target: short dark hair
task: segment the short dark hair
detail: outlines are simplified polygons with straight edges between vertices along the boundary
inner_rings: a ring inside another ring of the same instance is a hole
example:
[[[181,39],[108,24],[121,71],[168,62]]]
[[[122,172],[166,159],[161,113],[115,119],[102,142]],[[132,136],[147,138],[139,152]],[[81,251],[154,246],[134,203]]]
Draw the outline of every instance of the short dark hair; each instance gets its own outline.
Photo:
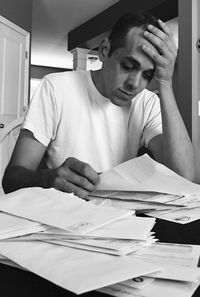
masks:
[[[136,27],[144,27],[144,31],[150,23],[151,24],[161,29],[158,22],[158,18],[148,13],[136,13],[130,12],[125,14],[121,17],[119,19],[114,26],[109,36],[110,46],[109,56],[113,55],[112,54],[117,48],[124,47],[126,42],[126,38],[127,34],[131,28]]]

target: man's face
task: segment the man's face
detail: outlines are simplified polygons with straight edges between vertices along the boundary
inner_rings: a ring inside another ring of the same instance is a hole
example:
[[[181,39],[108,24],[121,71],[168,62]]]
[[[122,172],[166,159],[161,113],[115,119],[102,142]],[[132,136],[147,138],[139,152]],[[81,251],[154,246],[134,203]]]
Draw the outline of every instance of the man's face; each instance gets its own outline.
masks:
[[[103,82],[102,89],[104,96],[110,99],[112,103],[119,106],[123,106],[127,104],[140,92],[144,89],[152,78],[154,73],[155,66],[151,58],[146,55],[142,49],[142,45],[153,46],[143,37],[144,30],[140,27],[134,27],[128,32],[125,46],[117,49],[113,52],[111,56],[106,55],[104,59],[103,70]]]

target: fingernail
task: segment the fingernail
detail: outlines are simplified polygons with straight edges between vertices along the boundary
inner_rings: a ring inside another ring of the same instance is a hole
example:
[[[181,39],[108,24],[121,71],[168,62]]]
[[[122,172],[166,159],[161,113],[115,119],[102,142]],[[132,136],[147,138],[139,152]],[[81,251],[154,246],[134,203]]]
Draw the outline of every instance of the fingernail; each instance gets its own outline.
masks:
[[[144,31],[144,35],[146,36],[150,34],[149,33],[148,31]]]
[[[148,25],[148,29],[153,29],[153,25],[149,24],[151,25]]]

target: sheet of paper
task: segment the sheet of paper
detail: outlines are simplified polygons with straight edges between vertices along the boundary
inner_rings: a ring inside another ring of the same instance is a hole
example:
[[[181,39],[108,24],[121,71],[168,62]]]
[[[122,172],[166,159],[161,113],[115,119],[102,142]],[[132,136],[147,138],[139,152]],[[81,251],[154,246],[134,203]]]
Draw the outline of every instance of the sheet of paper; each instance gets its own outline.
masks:
[[[180,198],[176,200],[172,201],[171,200],[171,204],[182,205],[189,208],[200,207],[200,198],[199,194],[188,194],[184,196],[183,196]]]
[[[182,195],[176,195],[163,193],[151,192],[121,191],[102,191],[98,190],[89,195],[91,196],[89,197],[107,198],[112,199],[116,199],[126,201],[141,201],[151,203],[156,203],[167,204],[172,205],[170,204],[176,205],[176,201],[177,202],[177,206],[185,205],[186,201],[180,198],[185,197]]]
[[[169,264],[173,266],[176,265],[186,267],[197,267],[199,262],[200,254],[200,246],[198,245],[181,244],[169,243],[157,242],[148,247],[144,248],[144,249],[137,253],[137,255],[141,255],[142,259],[150,260],[156,263],[160,263]]]
[[[0,210],[14,215],[22,217],[48,225],[64,229],[77,234],[84,234],[100,226],[116,220],[123,217],[131,215],[131,211],[127,210],[95,205],[90,202],[87,202],[71,194],[64,193],[54,189],[30,188],[25,188],[6,195],[5,198],[0,201]]]
[[[46,227],[37,222],[35,222],[25,219],[11,215],[6,213],[0,212],[0,240],[12,237],[17,236],[23,235],[35,232],[39,232],[47,229],[46,228]]]
[[[154,278],[147,277],[143,276],[139,276],[141,277],[133,278],[132,279],[119,283],[118,284],[126,288],[128,287],[129,288],[143,289],[147,286],[151,284],[154,280]]]
[[[91,202],[97,205],[101,204],[106,206],[110,206],[118,208],[122,208],[126,209],[133,210],[137,213],[137,209],[138,211],[142,211],[147,210],[145,211],[162,210],[177,209],[177,206],[170,205],[170,208],[168,205],[159,203],[139,201],[134,201],[128,200],[130,201],[120,199],[116,199],[112,198],[112,199],[107,198],[103,198],[97,197],[99,198],[94,197],[90,197]]]
[[[62,229],[54,228],[56,229],[56,233],[55,231],[51,229],[47,231],[38,232],[10,238],[8,238],[2,241],[28,241],[39,240],[43,241],[48,240],[52,241],[55,240],[70,240],[95,239],[99,239],[112,240],[112,238],[106,237],[101,237],[82,235],[78,235],[69,233],[65,233],[65,230],[60,232],[57,232],[57,230],[61,230]],[[152,239],[155,241],[157,241],[157,239],[155,239],[155,234],[154,232],[150,232],[148,238],[144,241]],[[118,240],[125,240],[123,239],[115,239]]]
[[[150,221],[149,222],[149,218],[144,218],[140,217],[130,216],[131,217],[124,218],[110,224],[108,224],[90,232],[86,235],[94,236],[115,238],[128,239],[132,239],[145,240],[148,236],[155,223],[155,219]]]
[[[146,240],[149,235],[149,234],[155,223],[155,218],[145,218],[133,216],[130,216],[123,218],[111,223],[107,224],[85,234],[89,237],[98,237],[105,238],[122,239],[142,240]],[[69,235],[60,229],[53,228],[48,230],[47,229],[46,233],[66,235]]]
[[[23,268],[12,261],[10,261],[10,260],[5,258],[3,259],[0,258],[0,263],[6,265],[14,267],[20,269],[25,270],[27,270]]]
[[[82,236],[83,239],[85,236],[95,238],[102,238],[121,239],[142,240],[146,240],[149,236],[150,232],[153,227],[155,223],[155,218],[145,218],[133,216],[128,216],[128,217],[120,219],[116,221],[97,228],[95,230],[85,233],[87,234]],[[43,234],[56,235],[58,236],[54,239],[68,239],[72,238],[72,234],[62,229],[54,228],[49,228],[48,230],[44,230]],[[43,239],[42,238],[42,234],[38,234],[39,238]],[[76,239],[81,239],[81,235],[80,238]],[[34,235],[37,236],[37,234]]]
[[[159,243],[153,243],[152,245],[141,250],[133,254],[130,254],[130,258],[131,257],[152,263],[158,263],[162,266],[163,270],[158,274],[153,274],[152,276],[157,278],[169,279],[179,281],[184,281],[197,282],[200,278],[200,268],[196,266],[198,262],[200,253],[200,246],[184,245],[179,244]]]
[[[192,208],[187,208],[186,206],[186,208],[175,210],[157,211],[149,212],[148,215],[154,217],[169,221],[181,224],[187,224],[189,223],[200,219],[200,207]]]
[[[184,178],[180,176],[168,168],[152,159],[146,154],[140,157],[127,161],[100,175],[100,182],[98,186],[97,185],[97,190],[129,191],[140,191],[144,192],[146,191],[166,193],[178,195],[193,194],[198,194],[200,198],[200,185],[195,184]]]
[[[99,289],[98,291],[112,296],[121,297],[128,297],[132,296],[137,297],[175,297],[173,296],[182,297],[191,297],[199,285],[199,283],[195,283],[177,282],[165,280],[160,280],[156,279],[151,283],[143,289],[129,288],[123,286],[119,284],[117,284],[107,287]]]
[[[98,252],[115,255],[123,256],[131,253],[143,248],[148,245],[149,245],[156,240],[149,238],[149,240],[145,241],[141,241],[119,240],[96,239],[64,240],[44,240],[52,244],[57,244],[65,246],[77,248],[89,251],[93,251]]]
[[[4,256],[21,266],[58,285],[68,290],[78,294],[97,289],[115,283],[127,280],[137,276],[149,274],[160,270],[159,266],[154,264],[144,263],[126,256],[127,257],[119,257],[97,253],[93,253],[81,250],[60,246],[50,244],[42,242],[14,242],[10,243],[0,242],[0,253]]]
[[[167,264],[160,264],[163,269],[163,271],[158,273],[154,273],[150,275],[151,277],[163,279],[173,280],[177,281],[190,282],[198,282],[198,281],[200,278],[200,267],[193,268],[187,267],[172,266]]]

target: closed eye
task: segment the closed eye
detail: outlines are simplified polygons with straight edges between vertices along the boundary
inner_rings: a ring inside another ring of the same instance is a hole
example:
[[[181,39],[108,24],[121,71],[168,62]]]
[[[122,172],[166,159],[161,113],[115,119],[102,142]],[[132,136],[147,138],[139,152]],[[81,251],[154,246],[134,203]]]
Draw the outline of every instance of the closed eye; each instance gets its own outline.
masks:
[[[154,70],[151,70],[143,72],[143,77],[147,80],[149,81],[153,78],[154,74]]]
[[[128,65],[128,64],[122,62],[121,65],[124,70],[129,71],[133,71],[135,69],[132,65]]]

